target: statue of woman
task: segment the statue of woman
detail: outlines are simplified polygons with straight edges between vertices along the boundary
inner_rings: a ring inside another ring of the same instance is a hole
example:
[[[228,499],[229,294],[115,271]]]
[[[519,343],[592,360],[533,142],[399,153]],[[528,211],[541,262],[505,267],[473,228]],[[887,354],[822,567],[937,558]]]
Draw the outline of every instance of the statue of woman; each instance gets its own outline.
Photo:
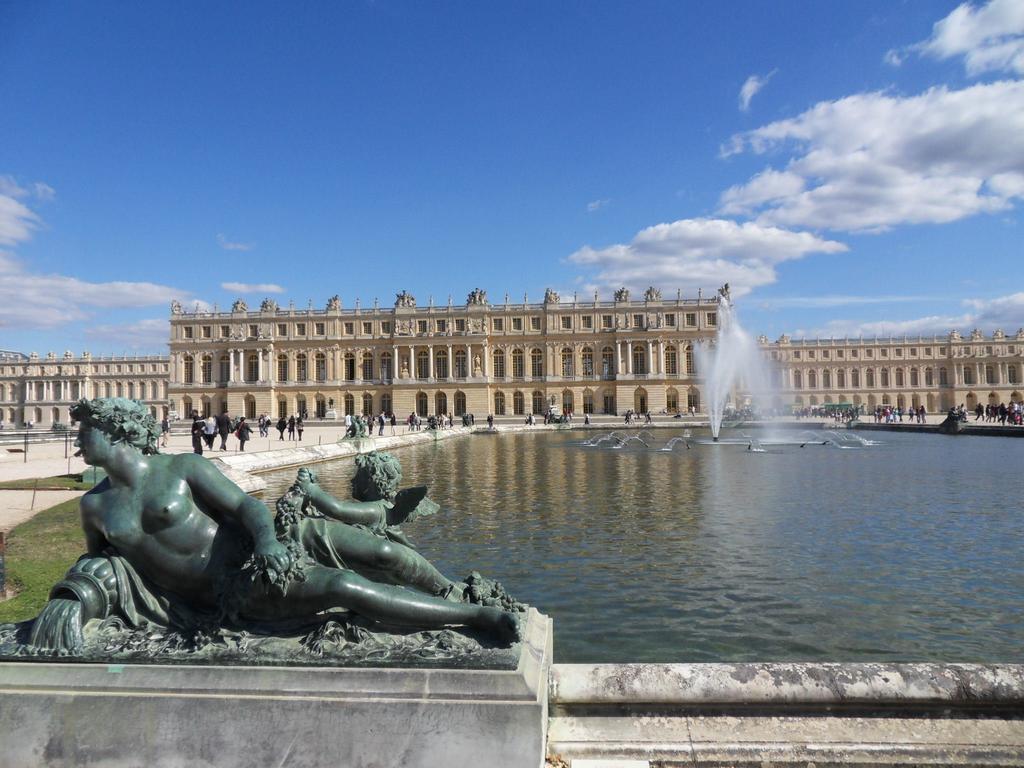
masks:
[[[330,567],[286,537],[280,541],[269,508],[234,485],[207,460],[194,454],[161,455],[157,451],[158,426],[141,403],[120,398],[81,400],[70,411],[81,427],[76,443],[86,464],[103,468],[108,476],[82,498],[80,508],[88,553],[50,595],[81,602],[81,623],[114,614],[126,598],[114,586],[110,563],[126,562],[150,591],[169,604],[167,615],[188,613],[217,618],[233,625],[256,625],[315,618],[318,613],[333,609],[345,609],[382,624],[422,628],[464,625],[486,632],[503,644],[518,638],[517,617],[494,607],[453,602],[431,594],[373,581],[347,567],[340,558]],[[44,643],[34,627],[32,642],[70,653],[81,643],[81,627],[76,634],[60,628]],[[134,614],[134,607],[121,612]]]

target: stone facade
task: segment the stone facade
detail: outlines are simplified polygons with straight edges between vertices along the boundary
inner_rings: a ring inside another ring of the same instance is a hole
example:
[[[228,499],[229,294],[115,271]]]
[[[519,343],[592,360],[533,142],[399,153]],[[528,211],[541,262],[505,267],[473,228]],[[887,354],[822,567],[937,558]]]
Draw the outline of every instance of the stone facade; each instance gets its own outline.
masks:
[[[953,406],[963,405],[971,411],[979,402],[983,405],[1024,401],[1024,328],[1010,336],[999,330],[987,337],[977,330],[965,337],[955,331],[943,336],[909,338],[871,339],[792,340],[786,336],[771,344],[763,336],[760,343],[774,370],[775,383],[778,389],[777,406],[811,406],[843,402],[863,406],[871,412],[878,406],[923,407],[930,413],[944,411]]]
[[[158,419],[167,415],[167,392],[169,365],[167,356],[137,356],[98,357],[85,352],[78,358],[68,351],[59,357],[52,351],[42,358],[37,354],[25,355],[10,352],[0,359],[0,415],[7,426],[22,426],[31,421],[36,427],[49,428],[55,423],[69,424],[69,407],[80,398],[122,396],[143,401]]]
[[[513,416],[544,412],[549,407],[574,414],[678,411],[702,404],[702,385],[694,373],[693,346],[716,335],[718,301],[706,298],[663,300],[657,291],[648,291],[646,300],[563,300],[550,290],[542,303],[489,303],[484,292],[476,289],[462,305],[425,305],[403,290],[390,308],[343,308],[335,298],[323,310],[283,308],[266,301],[258,312],[237,305],[232,313],[190,313],[172,306],[169,395],[173,410],[183,417],[192,411],[277,416],[306,412],[311,418],[331,414],[395,412],[401,419],[412,412]]]

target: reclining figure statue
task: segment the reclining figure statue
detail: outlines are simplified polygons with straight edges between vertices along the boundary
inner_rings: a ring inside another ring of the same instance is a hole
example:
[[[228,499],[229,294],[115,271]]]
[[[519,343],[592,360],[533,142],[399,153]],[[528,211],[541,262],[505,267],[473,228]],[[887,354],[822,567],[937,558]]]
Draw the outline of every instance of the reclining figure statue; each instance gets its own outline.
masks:
[[[275,625],[299,622],[315,623],[325,611],[344,610],[385,626],[424,629],[463,625],[484,634],[499,646],[517,640],[520,626],[515,611],[468,601],[473,590],[444,576],[410,545],[396,524],[435,510],[422,488],[397,491],[401,476],[397,461],[383,453],[359,458],[353,485],[355,501],[339,502],[320,488],[313,473],[302,469],[293,487],[278,501],[276,519],[265,504],[242,491],[207,460],[195,454],[162,455],[157,452],[158,425],[141,403],[119,398],[81,400],[70,410],[81,427],[76,443],[86,463],[104,469],[107,477],[82,497],[80,507],[87,552],[52,590],[49,603],[34,623],[28,647],[33,652],[75,655],[84,647],[83,628],[90,620],[114,617],[127,626],[213,626],[273,635]]]

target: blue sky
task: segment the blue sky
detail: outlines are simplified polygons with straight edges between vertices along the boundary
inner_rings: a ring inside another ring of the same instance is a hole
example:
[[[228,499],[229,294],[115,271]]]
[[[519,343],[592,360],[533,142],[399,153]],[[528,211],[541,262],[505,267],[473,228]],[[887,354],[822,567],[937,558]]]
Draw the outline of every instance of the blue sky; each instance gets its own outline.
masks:
[[[235,297],[321,307],[337,292],[345,305],[393,302],[396,291],[459,303],[477,286],[493,301],[540,300],[545,288],[607,299],[619,285],[688,296],[731,282],[746,327],[771,336],[908,334],[1024,326],[1020,212],[1024,190],[1024,0],[959,5],[951,2],[609,3],[400,3],[212,4],[3,3],[0,7],[0,349],[110,352],[165,352],[169,301],[227,308]]]

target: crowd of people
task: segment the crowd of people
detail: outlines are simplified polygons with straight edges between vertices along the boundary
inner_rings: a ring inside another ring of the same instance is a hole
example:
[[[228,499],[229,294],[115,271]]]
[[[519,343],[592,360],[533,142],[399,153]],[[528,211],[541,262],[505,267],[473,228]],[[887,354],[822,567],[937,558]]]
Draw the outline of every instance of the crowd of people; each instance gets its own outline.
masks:
[[[1021,402],[1012,401],[1008,403],[991,404],[984,406],[979,402],[974,409],[975,421],[983,420],[987,423],[997,423],[1004,426],[1008,424],[1018,426],[1024,425],[1024,406]],[[963,420],[966,420],[966,415]]]

